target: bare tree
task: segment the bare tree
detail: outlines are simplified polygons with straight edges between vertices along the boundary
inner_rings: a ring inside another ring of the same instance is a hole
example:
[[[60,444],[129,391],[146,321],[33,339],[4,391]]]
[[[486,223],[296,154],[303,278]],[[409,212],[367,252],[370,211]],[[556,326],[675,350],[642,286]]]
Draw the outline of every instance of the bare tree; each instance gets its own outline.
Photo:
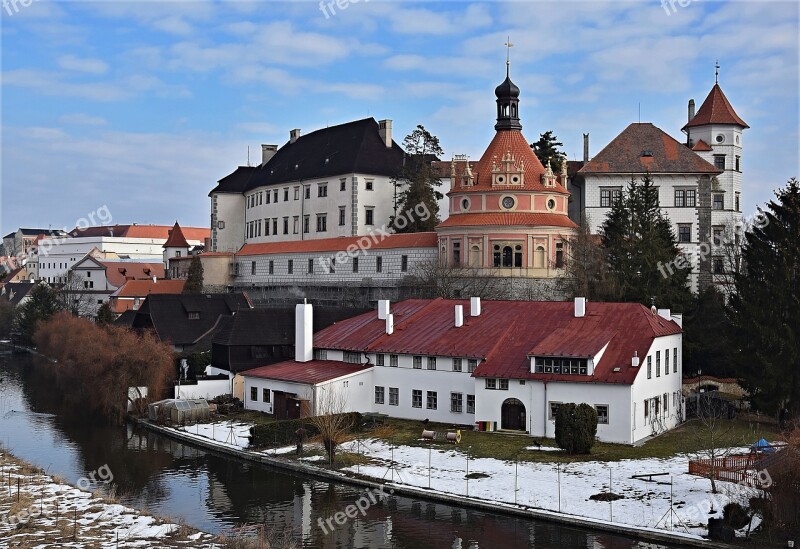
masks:
[[[743,235],[752,228],[752,223],[740,223],[731,219],[723,227],[715,227],[712,237],[712,273],[714,281],[727,300],[735,289],[735,279],[742,271],[744,266],[742,253]]]
[[[468,267],[448,265],[444,259],[436,259],[430,261],[418,263],[414,269],[410,278],[410,285],[427,289],[436,297],[451,299],[467,297],[480,297],[486,299],[509,299],[511,295],[511,289],[506,279],[499,276],[495,269],[477,269]]]
[[[343,392],[334,390],[332,386],[321,386],[315,393],[313,415],[309,419],[319,432],[321,438],[330,462],[332,465],[335,456],[336,448],[346,440],[347,434],[353,426],[353,416],[346,413],[347,407],[347,395]]]
[[[61,286],[57,288],[58,299],[62,309],[69,312],[75,316],[84,317],[94,317],[96,312],[95,301],[95,295],[87,286],[87,281],[80,275],[70,270],[66,274],[66,280]]]
[[[594,300],[600,300],[615,295],[612,281],[608,274],[608,265],[605,251],[602,246],[602,240],[600,236],[591,234],[588,219],[583,215],[578,230],[574,235],[567,239],[565,270],[564,276],[558,279],[558,287],[565,294],[567,298],[584,297]]]

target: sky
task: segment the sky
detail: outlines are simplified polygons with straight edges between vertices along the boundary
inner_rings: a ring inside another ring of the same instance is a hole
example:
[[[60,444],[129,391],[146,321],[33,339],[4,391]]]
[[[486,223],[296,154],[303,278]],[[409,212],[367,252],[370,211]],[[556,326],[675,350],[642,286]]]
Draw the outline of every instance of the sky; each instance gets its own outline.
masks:
[[[582,133],[589,133],[592,156],[632,122],[651,122],[682,142],[689,98],[700,104],[714,84],[714,62],[721,63],[719,82],[738,114],[751,126],[743,137],[743,211],[751,214],[799,171],[798,2],[655,0],[601,2],[443,2],[362,0],[319,3],[315,1],[101,1],[5,0],[0,11],[0,126],[0,230],[3,235],[19,227],[72,228],[109,210],[115,223],[210,225],[209,191],[240,164],[259,163],[261,143],[285,145],[291,129],[312,130],[367,117],[394,120],[394,139],[399,142],[420,123],[439,138],[447,159],[458,153],[478,159],[494,134],[495,86],[505,78],[506,42],[511,38],[511,77],[522,90],[520,110],[524,133],[531,143],[547,130],[554,130],[570,159],[582,159]]]

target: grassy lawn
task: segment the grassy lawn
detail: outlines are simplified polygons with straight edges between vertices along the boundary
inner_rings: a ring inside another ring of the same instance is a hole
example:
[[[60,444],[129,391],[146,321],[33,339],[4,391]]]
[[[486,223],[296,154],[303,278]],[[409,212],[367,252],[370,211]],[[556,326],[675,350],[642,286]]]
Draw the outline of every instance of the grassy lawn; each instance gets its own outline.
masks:
[[[690,420],[679,427],[652,439],[637,447],[618,444],[596,443],[590,455],[578,456],[568,456],[558,452],[544,452],[524,449],[538,442],[543,446],[556,447],[555,440],[531,437],[523,435],[512,435],[496,432],[490,433],[462,430],[462,441],[455,449],[464,453],[468,452],[475,457],[490,457],[507,460],[550,462],[569,462],[595,460],[608,461],[657,457],[669,457],[679,453],[693,452],[708,448],[709,430],[696,420]],[[734,420],[722,420],[713,437],[718,440],[717,447],[734,446],[748,446],[763,437],[769,440],[777,440],[779,433],[776,422],[762,416],[759,423],[755,418],[741,415]],[[420,439],[423,427],[421,422],[395,419],[386,419],[385,426],[363,432],[360,437],[377,438],[399,445],[426,447],[430,446],[453,449],[453,445],[443,440],[425,441]],[[442,432],[449,430],[450,425],[430,423],[427,429]]]
[[[273,416],[258,411],[248,410],[238,410],[225,414],[217,414],[212,417],[212,421],[238,421],[244,423],[253,423],[257,425],[272,423],[278,420],[273,419]]]

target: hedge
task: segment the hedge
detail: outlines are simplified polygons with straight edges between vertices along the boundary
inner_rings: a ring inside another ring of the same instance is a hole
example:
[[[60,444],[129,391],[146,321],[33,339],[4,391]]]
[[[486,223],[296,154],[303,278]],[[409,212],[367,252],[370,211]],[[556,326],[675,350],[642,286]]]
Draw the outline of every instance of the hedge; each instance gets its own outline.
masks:
[[[303,419],[281,420],[270,423],[256,425],[250,429],[250,434],[251,438],[250,443],[252,447],[266,447],[280,445],[287,445],[296,443],[296,431],[302,427],[306,432],[305,438],[313,437],[319,434],[318,428],[314,425],[310,418],[301,418]],[[360,413],[356,412],[352,412],[343,415],[351,417],[351,431],[360,431],[362,423],[362,417]]]

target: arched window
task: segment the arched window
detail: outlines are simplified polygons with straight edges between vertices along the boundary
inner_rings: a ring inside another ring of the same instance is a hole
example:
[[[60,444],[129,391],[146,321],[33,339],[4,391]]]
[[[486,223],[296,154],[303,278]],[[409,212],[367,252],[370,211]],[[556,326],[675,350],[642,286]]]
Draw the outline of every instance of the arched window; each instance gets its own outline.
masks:
[[[502,267],[512,267],[512,250],[511,246],[504,246],[502,252]]]
[[[514,267],[522,268],[522,246],[517,244],[514,248]]]
[[[469,262],[470,266],[475,267],[480,267],[482,262],[481,259],[480,247],[477,245],[472,245],[470,249]]]
[[[493,266],[496,267],[500,267],[501,265],[501,257],[500,246],[498,245],[494,245],[493,248]]]
[[[543,246],[540,245],[536,247],[534,255],[534,268],[544,268],[545,264],[545,250]]]

